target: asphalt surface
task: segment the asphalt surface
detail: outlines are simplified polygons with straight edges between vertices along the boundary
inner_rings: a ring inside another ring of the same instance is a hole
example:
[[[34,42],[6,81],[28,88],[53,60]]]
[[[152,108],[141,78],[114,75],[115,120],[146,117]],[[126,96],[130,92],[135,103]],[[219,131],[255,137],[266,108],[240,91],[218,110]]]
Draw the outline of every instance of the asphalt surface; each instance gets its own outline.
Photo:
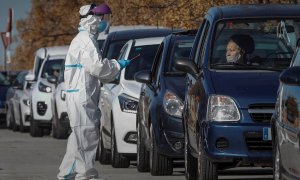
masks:
[[[45,136],[41,138],[33,138],[27,133],[14,132],[6,129],[0,129],[0,180],[55,180],[57,172],[65,151],[67,140],[56,140],[49,136]],[[124,179],[133,180],[185,180],[184,173],[184,169],[181,167],[175,168],[172,176],[151,176],[150,173],[140,173],[137,171],[134,161],[129,168],[119,169],[112,168],[110,165],[102,165],[96,162],[96,167],[101,175],[108,180],[120,180]],[[252,180],[272,180],[272,169],[268,168],[236,168],[225,171],[222,171],[218,179],[229,179]]]

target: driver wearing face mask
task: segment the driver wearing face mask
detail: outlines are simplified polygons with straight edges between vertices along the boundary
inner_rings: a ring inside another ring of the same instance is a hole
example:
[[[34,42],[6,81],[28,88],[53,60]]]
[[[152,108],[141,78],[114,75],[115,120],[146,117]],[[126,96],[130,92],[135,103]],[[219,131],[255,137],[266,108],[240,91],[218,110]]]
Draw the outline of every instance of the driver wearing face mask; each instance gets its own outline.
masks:
[[[231,36],[228,42],[226,52],[226,59],[228,63],[233,63],[246,64],[247,62],[247,55],[252,53],[254,51],[254,47],[255,47],[253,39],[249,35],[243,34],[236,34],[232,36]]]
[[[65,155],[59,169],[58,179],[68,179],[85,180],[89,179],[98,180],[102,180],[94,166],[99,137],[99,129],[101,113],[98,104],[100,96],[100,83],[113,80],[122,68],[126,67],[131,62],[128,60],[109,60],[101,57],[97,42],[97,37],[100,32],[107,30],[111,14],[110,8],[105,4],[97,6],[93,5],[86,5],[81,7],[79,12],[80,14],[79,32],[70,44],[65,63],[64,79],[65,81],[67,111],[72,131],[68,139],[67,148]]]

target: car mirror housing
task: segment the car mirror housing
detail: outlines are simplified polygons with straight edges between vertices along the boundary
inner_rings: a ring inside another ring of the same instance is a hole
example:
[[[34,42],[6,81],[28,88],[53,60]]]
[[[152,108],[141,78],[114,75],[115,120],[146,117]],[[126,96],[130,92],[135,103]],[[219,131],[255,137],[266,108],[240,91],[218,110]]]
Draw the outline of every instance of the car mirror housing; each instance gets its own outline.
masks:
[[[134,78],[137,82],[149,84],[151,83],[151,72],[148,70],[143,70],[145,71],[140,71],[136,73],[135,72]]]
[[[28,81],[34,81],[35,79],[35,75],[33,74],[28,74],[25,76],[25,80]]]
[[[57,82],[57,77],[55,76],[49,76],[47,79],[48,82],[54,84],[58,83]]]
[[[200,72],[197,66],[194,61],[189,60],[189,58],[181,58],[179,59],[175,59],[174,61],[174,65],[176,69],[177,70],[188,73],[196,77],[198,77],[198,76]]]
[[[300,85],[300,66],[294,66],[296,67],[291,67],[287,69],[282,72],[279,78],[282,83],[292,85]]]

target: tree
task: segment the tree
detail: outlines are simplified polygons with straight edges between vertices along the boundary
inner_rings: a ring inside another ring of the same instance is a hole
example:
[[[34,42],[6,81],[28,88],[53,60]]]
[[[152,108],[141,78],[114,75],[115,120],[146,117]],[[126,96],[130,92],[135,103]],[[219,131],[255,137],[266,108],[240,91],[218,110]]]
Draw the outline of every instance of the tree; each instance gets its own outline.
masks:
[[[95,2],[96,4],[107,3],[111,8],[113,12],[112,21],[112,25],[149,25],[185,29],[197,29],[202,21],[202,19],[208,9],[213,6],[234,4],[265,3],[297,3],[297,0],[96,0],[57,0],[53,1],[45,0],[32,0],[32,8],[26,19],[17,21],[16,26],[19,33],[19,38],[21,41],[16,49],[15,55],[12,58],[12,68],[18,70],[31,68],[33,64],[34,53],[38,48],[47,46],[62,45],[70,44],[71,41],[76,34],[79,20],[78,12],[80,7],[84,4],[89,4]]]

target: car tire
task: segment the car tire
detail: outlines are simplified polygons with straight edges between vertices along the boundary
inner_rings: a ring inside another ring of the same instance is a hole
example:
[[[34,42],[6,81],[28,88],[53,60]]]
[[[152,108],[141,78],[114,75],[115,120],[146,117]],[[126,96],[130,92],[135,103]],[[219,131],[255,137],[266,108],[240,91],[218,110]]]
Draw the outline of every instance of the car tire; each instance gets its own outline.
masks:
[[[52,123],[51,136],[55,139],[57,139],[57,135],[56,130],[54,123],[54,119]]]
[[[108,151],[108,150],[104,148],[102,134],[102,132],[100,132],[99,140],[98,155],[98,159],[101,164],[106,165],[107,165],[111,163],[110,159],[111,161],[111,155]]]
[[[111,138],[111,161],[112,167],[117,168],[128,168],[130,166],[130,162],[128,158],[119,153],[118,153],[115,134],[115,129],[112,123]]]
[[[185,174],[186,180],[196,180],[197,178],[197,169],[198,171],[197,159],[192,156],[190,152],[190,150],[188,146],[188,136],[185,127],[185,141],[184,152],[185,170]]]
[[[12,122],[12,130],[15,132],[19,130],[19,127],[16,123],[15,117]]]
[[[8,105],[8,107],[6,117],[6,125],[8,129],[12,129],[13,113],[12,115],[11,108],[10,109]]]
[[[31,117],[30,124],[30,135],[33,137],[42,137],[43,135],[43,129],[39,127],[37,122],[32,118]]]
[[[59,139],[67,139],[68,137],[68,129],[64,128],[61,124],[60,121],[61,123],[61,119],[59,119],[57,123],[57,126],[55,130],[56,130],[56,138]]]
[[[155,176],[168,175],[172,175],[173,171],[173,163],[172,159],[166,156],[159,153],[157,148],[154,131],[152,126],[151,124],[150,131],[150,135],[151,133],[150,140],[150,169],[151,175]]]
[[[22,118],[22,113],[20,113],[20,128],[20,132],[27,132],[28,131],[28,127],[24,126]],[[21,112],[21,106],[20,108],[20,112]]]
[[[141,133],[141,129],[139,121],[138,120],[137,133],[137,170],[140,172],[149,172],[150,170],[150,156],[149,151],[147,151],[144,143],[143,140]]]
[[[203,157],[203,153],[201,151],[201,144],[200,139],[199,137],[198,144],[199,149],[198,156],[198,169],[197,173],[198,180],[214,180],[218,179],[217,169],[217,165],[208,160],[207,158]]]
[[[273,162],[273,179],[276,180],[281,180],[282,178],[281,171],[282,173],[281,160],[279,146],[277,140],[277,139],[275,136],[274,143],[273,152],[274,156],[272,157],[274,157]]]

